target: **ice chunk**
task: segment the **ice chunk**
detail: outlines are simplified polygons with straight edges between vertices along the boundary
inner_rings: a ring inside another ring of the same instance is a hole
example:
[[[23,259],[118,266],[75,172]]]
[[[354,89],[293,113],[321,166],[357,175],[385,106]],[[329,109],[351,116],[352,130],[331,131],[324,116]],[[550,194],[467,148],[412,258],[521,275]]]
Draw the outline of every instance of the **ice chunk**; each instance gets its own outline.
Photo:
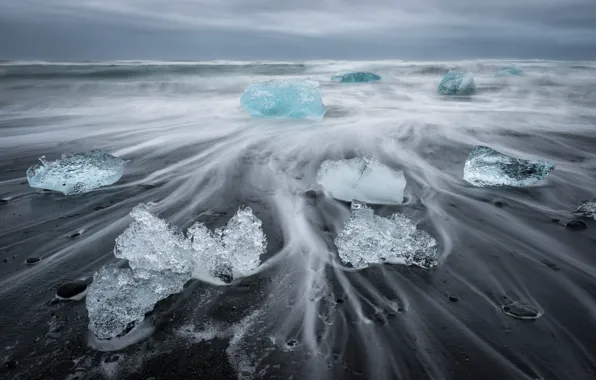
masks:
[[[86,193],[96,188],[113,184],[121,178],[123,171],[125,161],[111,155],[100,150],[94,150],[87,153],[67,153],[62,155],[60,159],[53,162],[47,162],[43,156],[39,159],[43,164],[30,167],[27,171],[27,177],[30,187],[57,191],[67,195]]]
[[[424,231],[417,229],[414,223],[402,214],[397,213],[388,218],[374,215],[374,211],[363,203],[354,201],[351,208],[351,214],[343,229],[335,240],[341,260],[346,264],[350,264],[355,268],[364,268],[374,264],[378,264],[386,262],[418,266],[428,268],[435,266],[437,262],[438,249],[436,240]]]
[[[588,218],[596,219],[596,199],[592,200],[582,201],[575,213],[576,214],[578,214]]]
[[[246,88],[240,100],[241,104],[245,111],[255,117],[278,118],[309,119],[321,120],[327,111],[322,99],[321,93],[318,87],[318,82],[296,79],[290,79],[288,80],[271,80],[263,82],[255,82]]]
[[[406,184],[406,180],[402,171],[392,169],[384,165],[373,158],[364,157],[345,160],[332,161],[328,160],[323,162],[317,174],[317,182],[332,194],[333,198],[349,202],[355,199],[361,201],[374,204],[399,204],[403,202],[403,195]]]
[[[521,76],[525,75],[524,71],[521,67],[513,65],[509,65],[511,66],[505,66],[500,69],[497,73],[496,75],[499,76]]]
[[[141,269],[160,271],[169,270],[176,273],[192,273],[194,266],[194,254],[191,250],[191,243],[182,233],[169,226],[167,222],[153,215],[144,204],[140,204],[131,211],[130,215],[134,218],[134,222],[116,239],[114,254],[117,258],[128,259],[130,267],[134,270]]]
[[[262,222],[254,216],[250,207],[242,207],[230,220],[226,227],[216,229],[213,234],[201,223],[194,224],[188,231],[188,235],[192,242],[192,247],[196,254],[197,261],[196,265],[200,268],[208,268],[211,274],[221,278],[226,281],[230,274],[234,277],[248,275],[260,265],[260,256],[265,253],[267,242],[261,226]]]
[[[442,95],[472,95],[476,89],[473,75],[470,73],[466,73],[458,71],[450,70],[443,78],[440,83],[438,89],[438,93]]]
[[[333,75],[332,80],[339,82],[346,83],[350,83],[371,82],[380,81],[382,76],[369,72],[353,72],[334,76]]]
[[[141,270],[132,270],[128,268],[119,268],[112,266],[106,266],[95,273],[93,283],[89,286],[86,301],[89,319],[89,328],[98,339],[107,339],[114,338],[127,332],[145,317],[145,314],[152,310],[157,302],[168,297],[169,295],[181,292],[189,277],[185,275],[169,272],[160,272]]]
[[[555,164],[547,161],[533,161],[514,158],[503,154],[485,146],[476,146],[469,154],[464,166],[464,180],[477,187],[499,186],[526,187],[531,185],[543,179],[555,168]]]

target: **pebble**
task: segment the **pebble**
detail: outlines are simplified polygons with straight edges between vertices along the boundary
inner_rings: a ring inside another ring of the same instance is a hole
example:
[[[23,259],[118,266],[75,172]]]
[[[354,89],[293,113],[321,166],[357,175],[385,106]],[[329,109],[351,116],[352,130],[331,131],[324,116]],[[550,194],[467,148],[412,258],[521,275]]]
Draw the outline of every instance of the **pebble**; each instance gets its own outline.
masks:
[[[35,257],[29,257],[31,258],[27,258],[26,261],[27,264],[35,264],[39,262],[40,260],[39,258]]]
[[[522,302],[513,302],[513,303],[502,306],[504,313],[514,318],[521,319],[531,320],[538,319],[542,314],[539,310],[532,306]]]
[[[575,220],[568,223],[567,222],[566,228],[572,231],[580,231],[588,229],[587,228],[587,226],[583,221]]]
[[[76,280],[71,282],[66,283],[60,286],[57,291],[57,296],[64,298],[71,298],[83,292],[87,289],[87,282],[80,280]]]

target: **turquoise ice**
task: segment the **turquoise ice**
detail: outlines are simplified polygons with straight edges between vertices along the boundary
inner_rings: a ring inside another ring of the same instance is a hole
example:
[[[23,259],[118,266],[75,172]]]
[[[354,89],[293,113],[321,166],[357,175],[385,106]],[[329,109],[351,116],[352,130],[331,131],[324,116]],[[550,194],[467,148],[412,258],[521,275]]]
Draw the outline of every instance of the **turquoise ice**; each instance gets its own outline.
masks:
[[[262,82],[255,82],[246,88],[240,100],[242,106],[245,111],[255,117],[270,118],[309,119],[320,120],[324,117],[326,110],[319,87],[318,82],[306,80],[294,79],[287,80],[273,80]]]
[[[520,159],[508,156],[485,146],[476,146],[469,154],[464,166],[464,180],[476,187],[503,186],[518,187],[525,187],[530,186],[543,179],[555,168],[555,164],[547,161],[533,161]]]
[[[94,150],[86,153],[67,153],[62,155],[60,159],[53,162],[47,161],[43,155],[40,159],[42,164],[33,166],[28,169],[26,173],[28,182],[30,187],[35,188],[51,190],[63,193],[65,195],[69,195],[85,193],[100,187],[110,185],[118,181],[123,174],[125,161],[100,150]]]
[[[442,95],[471,95],[475,93],[476,88],[473,75],[470,73],[466,73],[458,71],[450,70],[443,78],[440,83],[438,89],[438,93]]]
[[[353,72],[332,76],[332,80],[339,82],[346,83],[352,83],[373,82],[380,81],[382,76],[369,72]]]
[[[521,76],[525,75],[524,71],[521,67],[513,65],[508,65],[510,66],[505,66],[500,69],[497,73],[496,75],[499,76]]]

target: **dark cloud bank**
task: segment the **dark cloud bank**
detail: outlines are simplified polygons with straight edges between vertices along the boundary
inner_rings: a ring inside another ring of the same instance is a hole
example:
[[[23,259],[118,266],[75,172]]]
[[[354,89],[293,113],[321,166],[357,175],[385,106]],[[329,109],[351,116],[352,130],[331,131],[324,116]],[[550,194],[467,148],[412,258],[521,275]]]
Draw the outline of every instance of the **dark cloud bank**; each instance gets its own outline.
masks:
[[[79,60],[126,59],[185,60],[216,59],[437,59],[498,58],[596,59],[596,0],[504,0],[493,2],[470,0],[342,1],[304,0],[300,2],[268,0],[0,0],[0,59]]]

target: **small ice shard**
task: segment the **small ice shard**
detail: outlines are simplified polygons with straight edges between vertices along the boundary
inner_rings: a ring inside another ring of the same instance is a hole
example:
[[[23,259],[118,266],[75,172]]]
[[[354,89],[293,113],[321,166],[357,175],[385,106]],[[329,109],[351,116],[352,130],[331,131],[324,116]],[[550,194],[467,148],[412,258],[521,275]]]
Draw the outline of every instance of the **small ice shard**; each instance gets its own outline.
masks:
[[[474,94],[476,89],[473,75],[470,73],[466,73],[458,71],[451,70],[447,72],[441,81],[438,88],[438,93],[442,95],[461,95],[465,96]]]
[[[373,82],[380,81],[382,76],[369,72],[353,72],[332,76],[332,80],[339,82],[346,83],[352,83]]]
[[[317,174],[317,182],[327,190],[336,199],[349,202],[355,199],[366,203],[377,204],[401,204],[403,200],[403,195],[406,183],[403,171],[390,169],[372,157],[365,157],[334,161],[328,160],[323,162]]]
[[[89,286],[86,301],[89,319],[89,328],[98,339],[109,339],[117,337],[126,333],[145,317],[145,314],[152,310],[157,302],[168,297],[169,295],[181,292],[188,279],[187,276],[169,272],[160,272],[141,270],[132,270],[128,268],[119,268],[112,266],[106,266],[95,273],[93,283]]]
[[[290,79],[288,80],[271,80],[263,82],[255,82],[246,88],[240,100],[241,104],[245,111],[255,117],[274,118],[309,119],[320,120],[324,117],[326,110],[319,87],[318,82],[298,79]]]
[[[547,161],[532,161],[515,158],[505,155],[486,146],[477,146],[469,153],[464,166],[464,180],[476,187],[501,186],[522,187],[530,186],[543,179],[555,168],[555,164]]]
[[[596,219],[596,199],[592,200],[582,201],[575,213],[576,214],[581,215],[587,218],[589,218]]]
[[[417,229],[414,223],[402,214],[397,213],[388,218],[377,216],[371,208],[367,207],[365,203],[354,201],[351,208],[351,214],[343,229],[335,240],[341,260],[357,269],[364,268],[374,264],[389,263],[395,263],[409,265],[415,265],[425,268],[437,266],[438,249],[436,240],[424,231]]]
[[[44,156],[40,157],[41,165],[34,165],[27,170],[27,178],[30,187],[57,191],[65,195],[69,195],[85,193],[97,188],[113,184],[119,180],[122,176],[125,161],[111,155],[100,150],[95,150],[85,153],[66,153],[61,156],[61,159],[51,162],[46,161]]]
[[[503,312],[509,316],[518,319],[522,319],[531,320],[538,319],[543,313],[536,308],[530,305],[526,304],[522,302],[513,302],[513,303],[502,306]]]
[[[133,223],[116,239],[114,253],[117,258],[127,259],[132,270],[143,269],[157,271],[169,270],[176,273],[186,273],[190,275],[194,268],[194,254],[191,250],[191,243],[182,233],[169,226],[166,221],[155,216],[150,212],[146,205],[140,204],[129,213],[134,219]]]
[[[521,67],[514,65],[508,65],[510,66],[505,66],[500,69],[497,73],[496,75],[499,76],[521,76],[525,75],[524,71]]]
[[[250,275],[260,264],[260,256],[266,251],[267,241],[261,226],[262,222],[254,216],[250,207],[242,207],[230,220],[226,227],[218,228],[212,233],[201,223],[194,224],[187,233],[192,242],[192,248],[195,252],[196,266],[200,269],[208,269],[211,275],[221,278],[225,282],[231,277]]]

